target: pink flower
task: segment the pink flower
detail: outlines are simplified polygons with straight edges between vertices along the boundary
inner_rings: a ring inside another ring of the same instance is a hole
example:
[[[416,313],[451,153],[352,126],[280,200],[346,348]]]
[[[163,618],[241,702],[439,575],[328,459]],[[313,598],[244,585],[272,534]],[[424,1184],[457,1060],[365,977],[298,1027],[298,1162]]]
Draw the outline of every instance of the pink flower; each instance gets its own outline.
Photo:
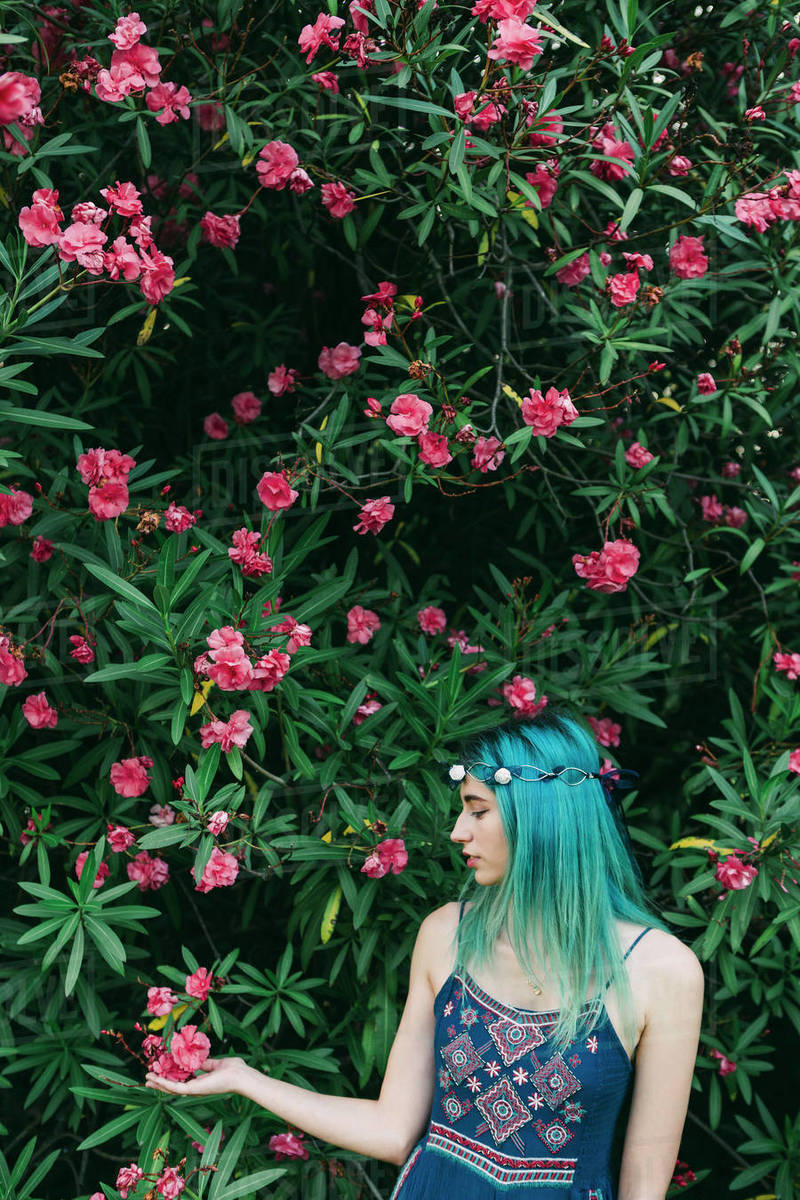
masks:
[[[267,382],[269,390],[272,395],[279,396],[289,392],[293,392],[295,388],[299,373],[296,369],[287,368],[282,364],[274,369],[268,376]]]
[[[58,204],[58,190],[41,187],[33,192],[31,206],[21,208],[18,217],[18,223],[26,242],[33,247],[41,247],[57,243],[61,233],[59,222],[63,220],[63,213]]]
[[[225,118],[224,109],[221,103],[216,101],[211,103],[201,104],[194,108],[194,114],[201,129],[214,132],[223,129],[225,125]]]
[[[175,1200],[185,1190],[186,1182],[177,1169],[166,1165],[162,1170],[156,1181],[156,1190],[164,1200]],[[198,1037],[205,1037],[201,1033]]]
[[[472,14],[478,16],[483,23],[487,23],[490,18],[499,21],[511,17],[515,17],[522,21],[529,15],[534,6],[534,0],[477,0],[471,10]]]
[[[0,74],[0,124],[6,125],[16,122],[38,104],[41,98],[40,86],[35,77],[13,71]]]
[[[577,575],[585,580],[588,588],[606,593],[611,593],[625,591],[630,580],[636,572],[639,566],[640,552],[629,540],[622,538],[614,541],[605,541],[602,551],[593,551],[588,555],[573,554],[572,560]]]
[[[122,514],[127,509],[129,498],[128,487],[126,483],[120,480],[102,480],[98,486],[89,486],[88,503],[89,510],[97,520],[110,520]]]
[[[711,495],[705,495],[700,497],[700,502],[703,520],[713,523],[719,522],[723,514],[723,509],[722,505],[717,498],[715,493]]]
[[[390,406],[390,414],[386,419],[386,423],[393,432],[399,435],[405,435],[414,437],[423,432],[428,426],[433,410],[432,406],[428,402],[421,400],[414,392],[397,396]]]
[[[608,718],[598,718],[587,716],[587,721],[593,730],[598,743],[605,747],[618,747],[620,743],[621,725]]]
[[[800,747],[791,752],[789,757],[788,766],[789,771],[800,775]]]
[[[96,225],[83,222],[74,222],[67,227],[57,240],[59,256],[63,261],[71,262],[76,261],[92,275],[101,275],[104,267],[103,246],[107,240],[107,236]]]
[[[331,183],[321,185],[321,196],[322,202],[332,217],[340,219],[352,212],[355,207],[355,193],[349,190],[343,182],[338,181]]]
[[[301,647],[311,645],[312,631],[308,625],[299,623],[294,617],[287,615],[283,621],[270,627],[271,632],[284,633],[289,634],[285,649],[287,654],[292,655]]]
[[[174,1034],[170,1043],[169,1050],[173,1059],[180,1068],[187,1071],[195,1071],[200,1068],[209,1056],[210,1044],[208,1037],[203,1033],[198,1031],[196,1025],[188,1024]]]
[[[193,526],[196,522],[197,518],[185,507],[171,502],[164,515],[164,527],[168,532],[181,533]]]
[[[29,696],[21,706],[21,712],[32,729],[55,728],[58,722],[58,712],[49,704],[45,692],[41,690],[38,694]]]
[[[708,258],[704,251],[703,244],[703,235],[695,236],[682,235],[678,237],[669,252],[670,269],[680,278],[696,278],[704,276],[708,269]]]
[[[157,305],[172,290],[174,283],[173,259],[162,253],[153,246],[149,249],[142,249],[140,256],[142,272],[139,282],[140,291],[150,304]]]
[[[348,627],[346,641],[352,643],[367,644],[372,638],[375,632],[381,628],[381,623],[376,613],[359,605],[355,605],[347,612],[347,619]]]
[[[211,814],[206,826],[207,830],[215,836],[219,836],[224,833],[230,820],[230,814],[222,810],[218,810]]]
[[[311,79],[324,89],[329,90],[334,94],[338,94],[340,90],[337,75],[331,71],[324,71],[312,74]]]
[[[249,685],[250,690],[271,691],[275,688],[289,669],[291,662],[290,655],[282,651],[273,649],[257,660],[252,669],[252,678]]]
[[[234,395],[231,402],[237,424],[248,424],[254,422],[261,414],[261,401],[252,391],[244,391]]]
[[[788,680],[797,680],[800,676],[800,653],[784,653],[776,652],[773,656],[773,661],[777,671],[786,671]]]
[[[537,702],[536,697],[536,687],[534,681],[527,677],[517,674],[511,680],[504,683],[502,689],[505,700],[515,711],[515,715],[521,717],[535,717],[547,704],[547,696],[543,695]]]
[[[83,636],[79,635],[71,635],[68,640],[72,643],[73,649],[68,653],[78,661],[84,663],[88,663],[94,661],[95,655],[91,647]]]
[[[267,1147],[274,1152],[276,1161],[280,1161],[289,1158],[299,1158],[304,1160],[309,1158],[309,1152],[301,1140],[305,1135],[301,1132],[296,1134],[289,1132],[282,1134],[271,1135]]]
[[[114,853],[121,853],[135,843],[135,837],[131,830],[126,827],[120,825],[114,826],[108,823],[107,830],[107,840],[110,850]]]
[[[667,165],[669,175],[676,177],[687,176],[689,171],[692,167],[692,161],[686,157],[681,155],[674,155]]]
[[[533,29],[516,15],[498,21],[496,37],[492,47],[488,52],[488,57],[494,60],[509,62],[517,65],[526,72],[531,69],[535,57],[542,53],[540,31]]]
[[[710,394],[717,390],[717,385],[712,375],[708,373],[700,373],[697,378],[697,383],[698,391],[702,394]]]
[[[563,120],[560,114],[555,110],[551,110],[542,117],[538,117],[538,104],[537,111],[530,114],[527,118],[528,126],[535,125],[528,137],[528,145],[533,146],[548,146],[556,143],[563,133]]]
[[[640,284],[638,273],[618,273],[609,277],[606,282],[606,289],[613,305],[617,307],[622,307],[634,303]]]
[[[366,860],[361,869],[361,873],[365,873],[371,878],[381,878],[390,872],[396,875],[402,872],[408,861],[408,856],[403,839],[387,839],[378,843]]]
[[[146,1011],[155,1016],[167,1016],[179,1001],[179,997],[168,987],[154,987],[148,988],[147,994]]]
[[[653,460],[654,455],[637,441],[635,441],[625,450],[625,461],[632,467],[636,469],[640,469]]]
[[[134,858],[126,863],[126,870],[130,880],[137,882],[140,891],[157,890],[168,880],[169,872],[168,864],[162,859],[157,857],[151,858],[147,851],[142,850]]]
[[[290,144],[277,140],[267,143],[259,152],[260,161],[255,164],[261,186],[270,189],[283,190],[290,179],[293,172],[298,166],[299,160],[296,152]]]
[[[603,155],[604,159],[594,159],[590,164],[590,171],[598,178],[614,181],[624,178],[629,172],[628,164],[634,160],[634,148],[629,142],[618,138],[618,130],[608,121],[591,139],[591,144],[597,153]],[[613,162],[605,161],[606,157],[625,161],[623,162]]]
[[[730,854],[716,864],[715,877],[723,886],[727,890],[742,890],[748,887],[759,873],[757,868],[743,862],[734,854]]]
[[[229,429],[228,424],[218,412],[213,412],[204,418],[203,425],[204,431],[208,437],[217,440],[223,440],[228,437]]]
[[[143,1173],[141,1169],[138,1165],[132,1163],[129,1168],[122,1168],[119,1170],[115,1185],[120,1194],[122,1200],[127,1200],[129,1190],[136,1187],[139,1180],[143,1178]]]
[[[291,507],[300,493],[290,487],[285,474],[276,472],[266,472],[261,478],[256,488],[259,498],[269,511],[279,511]]]
[[[103,252],[103,265],[105,270],[114,281],[121,277],[129,281],[135,280],[141,272],[141,263],[137,253],[124,236],[120,235],[113,241],[111,250]]]
[[[417,617],[420,628],[422,632],[429,635],[433,635],[444,630],[447,623],[447,619],[443,610],[437,607],[429,606],[418,611]]]
[[[240,565],[243,575],[257,578],[264,574],[272,573],[273,565],[271,558],[265,553],[258,552],[258,548],[262,535],[257,531],[250,531],[245,526],[232,533],[232,545],[228,550],[228,554],[232,561]]]
[[[579,283],[589,274],[590,268],[589,252],[584,252],[583,254],[566,264],[556,272],[556,277],[560,283],[570,287],[575,286]]]
[[[542,209],[546,209],[550,205],[558,187],[557,178],[560,173],[560,168],[556,159],[552,159],[545,163],[538,164],[533,172],[527,172],[525,176],[526,181],[537,191]],[[530,200],[525,203],[531,205]]]
[[[138,797],[146,791],[150,782],[150,778],[147,774],[147,770],[153,766],[153,759],[147,756],[136,756],[113,763],[110,770],[110,781],[117,794],[126,797]]]
[[[499,439],[493,436],[488,438],[481,436],[476,441],[473,448],[473,455],[471,461],[471,465],[482,473],[489,471],[494,471],[498,469],[505,456],[505,452]]]
[[[521,413],[524,424],[531,426],[535,435],[551,438],[560,426],[569,426],[579,415],[571,399],[567,388],[560,392],[554,387],[550,387],[544,395],[539,389],[530,389],[528,396],[523,399]]]
[[[147,27],[139,18],[138,12],[133,12],[118,18],[115,29],[108,37],[118,50],[128,50],[138,43],[140,39],[146,32]]]
[[[434,468],[441,468],[451,461],[453,456],[449,451],[448,438],[443,434],[438,434],[430,431],[420,432],[417,438],[419,449],[419,460],[424,463]]]
[[[200,728],[201,741],[203,748],[207,748],[213,744],[219,743],[224,753],[228,753],[235,747],[243,749],[254,730],[249,721],[249,713],[245,710],[235,710],[226,723],[220,720],[214,720]]]
[[[9,686],[17,686],[22,683],[27,676],[27,672],[22,659],[22,650],[13,647],[7,637],[0,635],[0,683]]]
[[[762,192],[745,193],[735,201],[735,212],[738,219],[743,223],[751,227],[757,232],[765,232],[771,223],[777,219],[777,215],[774,210],[770,195]]]
[[[309,64],[323,45],[334,51],[339,49],[339,35],[338,31],[345,23],[343,18],[320,12],[313,25],[307,23],[301,30],[297,41],[302,53],[306,54],[306,62]]]
[[[252,666],[244,651],[242,634],[230,626],[225,626],[214,630],[207,637],[212,665],[207,668],[208,676],[223,690],[235,690],[249,687],[252,679]]]
[[[373,692],[358,708],[353,718],[353,724],[358,726],[364,722],[366,718],[382,708],[382,703],[377,700]]]
[[[13,490],[9,493],[0,494],[0,527],[8,525],[19,525],[24,523],[31,515],[33,508],[33,496],[25,491],[21,490]]]
[[[746,511],[739,507],[725,505],[723,512],[723,519],[726,526],[733,528],[742,528],[746,523],[748,518]]]
[[[74,204],[71,211],[71,218],[73,222],[79,221],[93,224],[101,225],[108,215],[108,210],[99,207],[91,201],[82,201]]]
[[[194,973],[187,975],[184,989],[186,994],[203,1002],[207,999],[209,993],[213,982],[213,976],[206,968],[200,967]]]
[[[629,272],[644,270],[652,270],[654,265],[652,258],[649,254],[644,254],[637,252],[622,252],[622,256],[626,263]]]
[[[121,182],[117,180],[114,185],[100,189],[100,193],[104,198],[110,210],[124,217],[133,217],[144,213],[139,191],[132,182]]]
[[[231,886],[237,878],[239,867],[238,861],[232,854],[221,851],[218,846],[214,846],[204,871],[200,883],[195,885],[195,890],[206,893],[218,887]],[[194,867],[191,867],[191,873],[194,878]]]
[[[341,341],[334,348],[323,347],[318,359],[318,365],[325,375],[334,381],[354,373],[359,369],[361,352],[359,347]]]
[[[148,819],[149,823],[156,827],[165,827],[174,824],[176,817],[176,811],[168,804],[162,806],[156,803],[150,807]]]
[[[97,889],[103,886],[105,880],[109,874],[109,868],[106,862],[100,862],[95,878],[92,884],[93,889]],[[78,880],[80,880],[85,862],[89,854],[87,850],[78,855],[75,866],[76,873]]]
[[[389,495],[368,500],[360,509],[359,521],[352,527],[358,534],[362,535],[368,532],[377,534],[394,515],[395,507],[390,501]]]
[[[718,1059],[720,1064],[718,1073],[722,1076],[735,1072],[737,1068],[737,1064],[733,1061],[729,1059],[716,1048],[712,1048],[709,1052],[709,1056]]]
[[[157,113],[156,122],[163,126],[176,121],[180,118],[188,120],[190,113],[189,104],[193,97],[184,85],[178,87],[175,83],[166,81],[157,83],[148,93],[145,102],[149,111]]]
[[[239,217],[235,214],[217,215],[207,210],[200,222],[202,232],[201,239],[218,248],[234,248],[238,242],[240,235]]]

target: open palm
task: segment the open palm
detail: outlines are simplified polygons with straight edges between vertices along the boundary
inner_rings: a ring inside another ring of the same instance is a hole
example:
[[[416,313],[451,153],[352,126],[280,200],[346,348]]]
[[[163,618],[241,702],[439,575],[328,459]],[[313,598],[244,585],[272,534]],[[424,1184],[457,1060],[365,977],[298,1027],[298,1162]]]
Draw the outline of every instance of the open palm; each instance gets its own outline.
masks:
[[[221,1059],[207,1058],[201,1069],[203,1073],[184,1082],[172,1081],[150,1071],[146,1074],[146,1086],[164,1092],[177,1095],[204,1096],[238,1091],[241,1084],[243,1074],[247,1069],[247,1065],[241,1057],[228,1057]]]

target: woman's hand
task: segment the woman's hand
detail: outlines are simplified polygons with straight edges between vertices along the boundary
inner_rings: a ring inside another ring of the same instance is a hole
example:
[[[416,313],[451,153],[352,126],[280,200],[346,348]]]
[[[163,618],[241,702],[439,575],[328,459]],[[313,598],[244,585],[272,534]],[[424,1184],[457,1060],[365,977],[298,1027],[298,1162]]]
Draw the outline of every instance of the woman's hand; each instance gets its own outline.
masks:
[[[245,1074],[249,1069],[245,1061],[239,1057],[228,1057],[220,1059],[207,1059],[201,1069],[203,1073],[184,1082],[179,1082],[167,1079],[151,1071],[146,1074],[146,1086],[156,1090],[176,1095],[203,1096],[239,1092]]]

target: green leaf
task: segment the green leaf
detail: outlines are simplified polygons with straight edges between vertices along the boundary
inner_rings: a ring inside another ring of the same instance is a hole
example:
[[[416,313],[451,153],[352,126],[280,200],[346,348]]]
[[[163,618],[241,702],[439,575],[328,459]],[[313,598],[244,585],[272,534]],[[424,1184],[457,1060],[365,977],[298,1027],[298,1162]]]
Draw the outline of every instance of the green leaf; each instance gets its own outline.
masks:
[[[75,1149],[80,1150],[90,1149],[114,1138],[128,1129],[138,1122],[142,1114],[142,1108],[138,1106],[131,1111],[125,1112],[104,1125],[81,1142]]]
[[[85,944],[85,938],[83,924],[78,924],[68,962],[64,985],[65,996],[70,996],[76,984],[83,960]],[[91,869],[91,854],[84,865]]]
[[[157,614],[158,610],[151,600],[126,580],[115,575],[109,568],[86,561],[84,564],[87,570],[108,587],[136,605],[148,609]]]
[[[239,1179],[217,1195],[217,1200],[237,1200],[250,1192],[254,1192],[286,1174],[286,1168],[276,1167],[261,1170]]]
[[[152,159],[152,154],[150,141],[147,129],[141,116],[137,116],[136,123],[136,137],[143,168],[146,169],[150,167]]]
[[[171,656],[161,653],[155,653],[145,656],[138,660],[127,663],[111,664],[84,677],[84,683],[92,682],[96,683],[134,676],[141,676],[157,670],[172,662]]]
[[[123,944],[116,933],[101,921],[86,914],[85,921],[87,930],[102,956],[111,968],[119,974],[125,974],[123,965],[126,960],[126,952]]]
[[[765,547],[765,540],[761,537],[756,537],[749,547],[744,556],[740,565],[740,573],[743,574],[749,569]]]
[[[637,214],[641,204],[644,194],[643,190],[639,187],[635,187],[630,194],[626,202],[620,222],[620,229],[625,230]]]
[[[180,577],[177,584],[171,594],[167,610],[168,612],[172,610],[178,602],[189,589],[205,563],[212,554],[212,549],[208,548],[202,551],[193,558],[190,564]]]
[[[41,410],[22,409],[2,404],[0,408],[0,421],[8,421],[42,427],[85,431],[92,430],[94,426],[78,419],[59,414],[51,413]]]

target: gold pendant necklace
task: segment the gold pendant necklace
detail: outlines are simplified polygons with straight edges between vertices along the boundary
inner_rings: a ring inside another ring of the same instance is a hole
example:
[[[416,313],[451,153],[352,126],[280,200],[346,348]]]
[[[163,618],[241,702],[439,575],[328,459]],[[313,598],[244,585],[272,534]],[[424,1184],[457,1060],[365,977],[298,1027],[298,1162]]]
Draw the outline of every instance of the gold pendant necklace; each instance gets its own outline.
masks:
[[[535,977],[531,976],[526,976],[526,980],[529,986],[532,988],[535,995],[542,995],[542,989],[535,980]]]

